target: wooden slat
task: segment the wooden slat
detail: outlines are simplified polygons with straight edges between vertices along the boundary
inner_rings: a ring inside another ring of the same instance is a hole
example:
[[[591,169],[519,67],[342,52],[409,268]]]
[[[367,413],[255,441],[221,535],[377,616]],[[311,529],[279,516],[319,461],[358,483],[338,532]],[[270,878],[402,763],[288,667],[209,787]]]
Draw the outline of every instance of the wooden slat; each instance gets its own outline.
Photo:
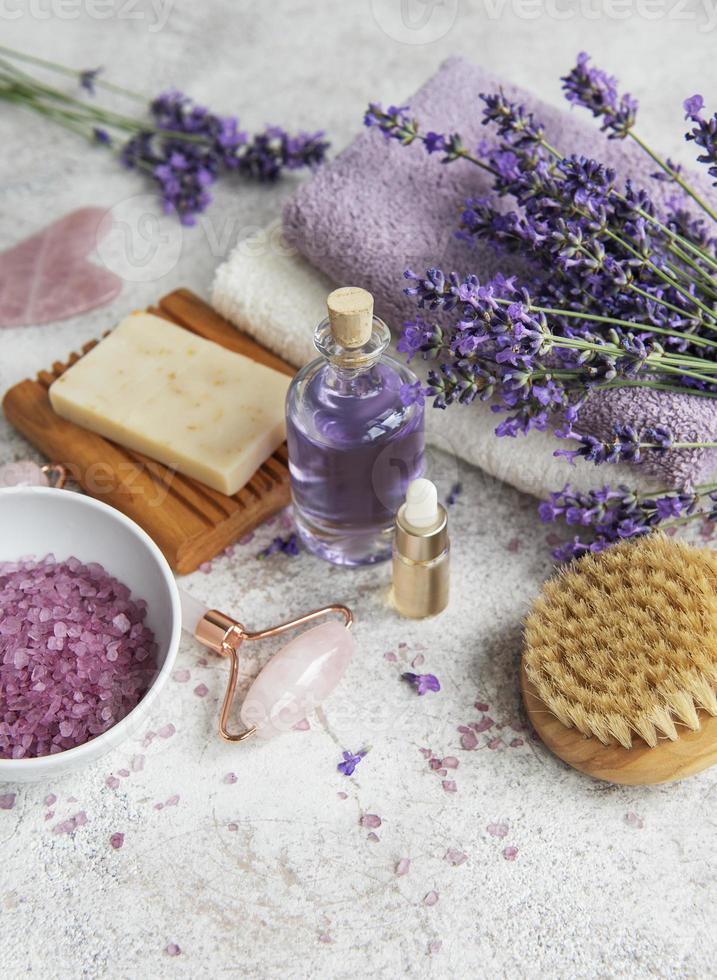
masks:
[[[116,507],[148,530],[178,574],[191,572],[289,503],[288,456],[285,443],[254,475],[247,485],[231,498],[174,471],[139,453],[131,452],[54,414],[47,389],[59,375],[97,344],[96,339],[84,344],[80,353],[71,353],[65,363],[55,362],[51,371],[40,371],[36,380],[26,380],[8,390],[2,403],[7,419],[50,460],[65,463],[71,475],[88,493]],[[291,376],[294,369],[223,319],[195,295],[184,288],[166,296],[151,310],[195,333]]]

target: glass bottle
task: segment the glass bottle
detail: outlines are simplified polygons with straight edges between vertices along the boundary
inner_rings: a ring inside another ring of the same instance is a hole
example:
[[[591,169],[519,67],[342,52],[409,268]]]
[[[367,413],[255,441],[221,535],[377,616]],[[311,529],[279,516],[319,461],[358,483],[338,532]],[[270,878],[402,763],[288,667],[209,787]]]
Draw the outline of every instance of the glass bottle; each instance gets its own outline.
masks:
[[[418,382],[410,369],[385,353],[390,341],[390,331],[384,322],[373,314],[373,297],[364,289],[345,287],[330,294],[327,301],[329,316],[316,327],[314,343],[321,356],[303,368],[295,377],[287,394],[287,434],[292,495],[297,529],[307,549],[323,558],[340,565],[364,565],[390,558],[395,518],[410,482],[423,474],[424,465],[424,412],[420,403],[403,404],[401,387]]]

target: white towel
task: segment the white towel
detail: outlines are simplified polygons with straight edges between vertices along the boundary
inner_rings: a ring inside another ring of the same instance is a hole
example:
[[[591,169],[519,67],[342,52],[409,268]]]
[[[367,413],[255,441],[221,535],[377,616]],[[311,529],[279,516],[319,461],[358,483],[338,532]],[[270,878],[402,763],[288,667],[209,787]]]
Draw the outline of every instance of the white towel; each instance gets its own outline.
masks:
[[[212,304],[221,315],[292,364],[300,367],[314,357],[313,334],[316,324],[326,316],[326,296],[336,286],[284,241],[278,221],[237,244],[227,260],[217,270],[212,289]],[[426,408],[426,428],[428,441],[524,492],[543,498],[567,482],[582,491],[604,485],[624,483],[642,492],[651,492],[657,485],[640,468],[620,464],[597,467],[582,460],[572,467],[564,458],[553,456],[557,444],[553,433],[532,431],[526,436],[497,438],[494,433],[498,418],[485,403],[476,402],[469,406],[455,405],[444,411]]]

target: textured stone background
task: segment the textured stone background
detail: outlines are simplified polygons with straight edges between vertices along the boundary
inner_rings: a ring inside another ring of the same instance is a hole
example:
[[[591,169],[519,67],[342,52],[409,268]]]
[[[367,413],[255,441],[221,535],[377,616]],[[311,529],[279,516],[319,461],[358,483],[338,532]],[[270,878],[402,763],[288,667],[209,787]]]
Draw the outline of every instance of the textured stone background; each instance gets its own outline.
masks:
[[[308,558],[255,557],[287,521],[281,518],[182,584],[257,627],[330,600],[347,600],[356,607],[358,654],[340,690],[305,730],[268,745],[226,746],[214,733],[225,668],[188,641],[147,731],[90,769],[50,785],[0,787],[0,823],[0,968],[8,979],[33,973],[63,977],[353,977],[358,976],[673,977],[714,975],[711,935],[717,889],[713,877],[717,781],[708,773],[672,788],[621,789],[583,779],[549,756],[523,728],[516,688],[521,616],[551,568],[546,532],[537,521],[533,501],[437,453],[433,465],[444,490],[460,478],[464,491],[451,511],[454,552],[453,602],[446,615],[421,625],[400,620],[386,605],[387,568],[349,574]],[[558,102],[558,76],[582,47],[644,99],[641,130],[675,157],[690,158],[682,144],[679,101],[684,94],[715,92],[714,33],[709,6],[585,1],[558,5],[476,2],[446,0],[434,9],[423,45],[400,23],[398,0],[349,3],[223,0],[97,5],[88,0],[0,4],[3,42],[81,67],[106,66],[108,78],[151,94],[173,83],[220,110],[237,112],[249,129],[270,122],[328,130],[339,148],[356,129],[368,98],[403,99],[452,51],[467,54]],[[212,270],[236,239],[275,216],[292,182],[273,187],[224,187],[203,226],[182,232],[169,218],[159,226],[167,247],[155,255],[135,230],[134,254],[105,257],[128,281],[112,306],[63,323],[0,333],[0,387],[4,389],[178,284],[207,295]],[[105,205],[130,224],[145,204],[131,201],[148,189],[110,159],[24,113],[4,107],[0,119],[0,246],[7,246],[78,205]],[[443,692],[419,699],[398,680],[416,656],[442,681]],[[335,772],[341,749],[373,748],[350,780]],[[0,459],[26,456],[29,448],[0,421]],[[445,776],[431,770],[423,749],[459,761]],[[476,748],[463,749],[458,727],[477,722]],[[87,822],[68,833],[66,821],[80,812]],[[359,822],[368,813],[382,820],[373,831]],[[408,875],[394,873],[402,858],[411,858]],[[126,835],[121,850],[109,844],[114,833]],[[417,0],[406,16],[423,15]],[[261,660],[245,661],[247,677]]]

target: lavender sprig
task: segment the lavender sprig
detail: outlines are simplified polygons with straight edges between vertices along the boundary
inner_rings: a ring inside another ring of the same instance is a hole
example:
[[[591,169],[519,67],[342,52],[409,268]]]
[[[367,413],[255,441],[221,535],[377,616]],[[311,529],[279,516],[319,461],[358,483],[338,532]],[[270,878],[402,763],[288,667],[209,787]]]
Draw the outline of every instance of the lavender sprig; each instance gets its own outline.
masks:
[[[582,52],[578,55],[575,67],[562,79],[564,91],[569,102],[588,108],[595,117],[602,120],[601,129],[609,134],[608,139],[624,139],[629,133],[634,125],[639,104],[629,93],[619,94],[617,87],[617,80],[603,71],[589,64],[590,58],[587,53]]]
[[[667,528],[675,524],[700,518],[712,522],[717,521],[717,483],[698,486],[691,490],[666,491],[655,494],[637,494],[622,484],[614,488],[609,485],[584,493],[575,490],[568,484],[539,505],[540,518],[546,523],[563,521],[569,526],[587,529],[587,536],[575,535],[572,540],[554,550],[553,557],[559,561],[566,561],[589,552],[598,553],[617,541],[646,534],[658,527]]]
[[[151,177],[159,187],[165,211],[176,214],[184,225],[192,225],[212,200],[210,188],[220,177],[234,173],[264,181],[274,181],[286,170],[315,167],[324,161],[328,145],[323,132],[290,134],[280,127],[272,126],[250,138],[234,116],[220,116],[197,104],[179,91],[166,92],[149,102],[149,119],[137,119],[78,99],[46,84],[18,68],[11,59],[19,59],[75,78],[81,87],[93,96],[98,86],[120,93],[136,100],[142,97],[98,78],[101,68],[78,71],[0,47],[0,99],[22,105],[60,124],[95,144],[115,149],[124,165]]]

